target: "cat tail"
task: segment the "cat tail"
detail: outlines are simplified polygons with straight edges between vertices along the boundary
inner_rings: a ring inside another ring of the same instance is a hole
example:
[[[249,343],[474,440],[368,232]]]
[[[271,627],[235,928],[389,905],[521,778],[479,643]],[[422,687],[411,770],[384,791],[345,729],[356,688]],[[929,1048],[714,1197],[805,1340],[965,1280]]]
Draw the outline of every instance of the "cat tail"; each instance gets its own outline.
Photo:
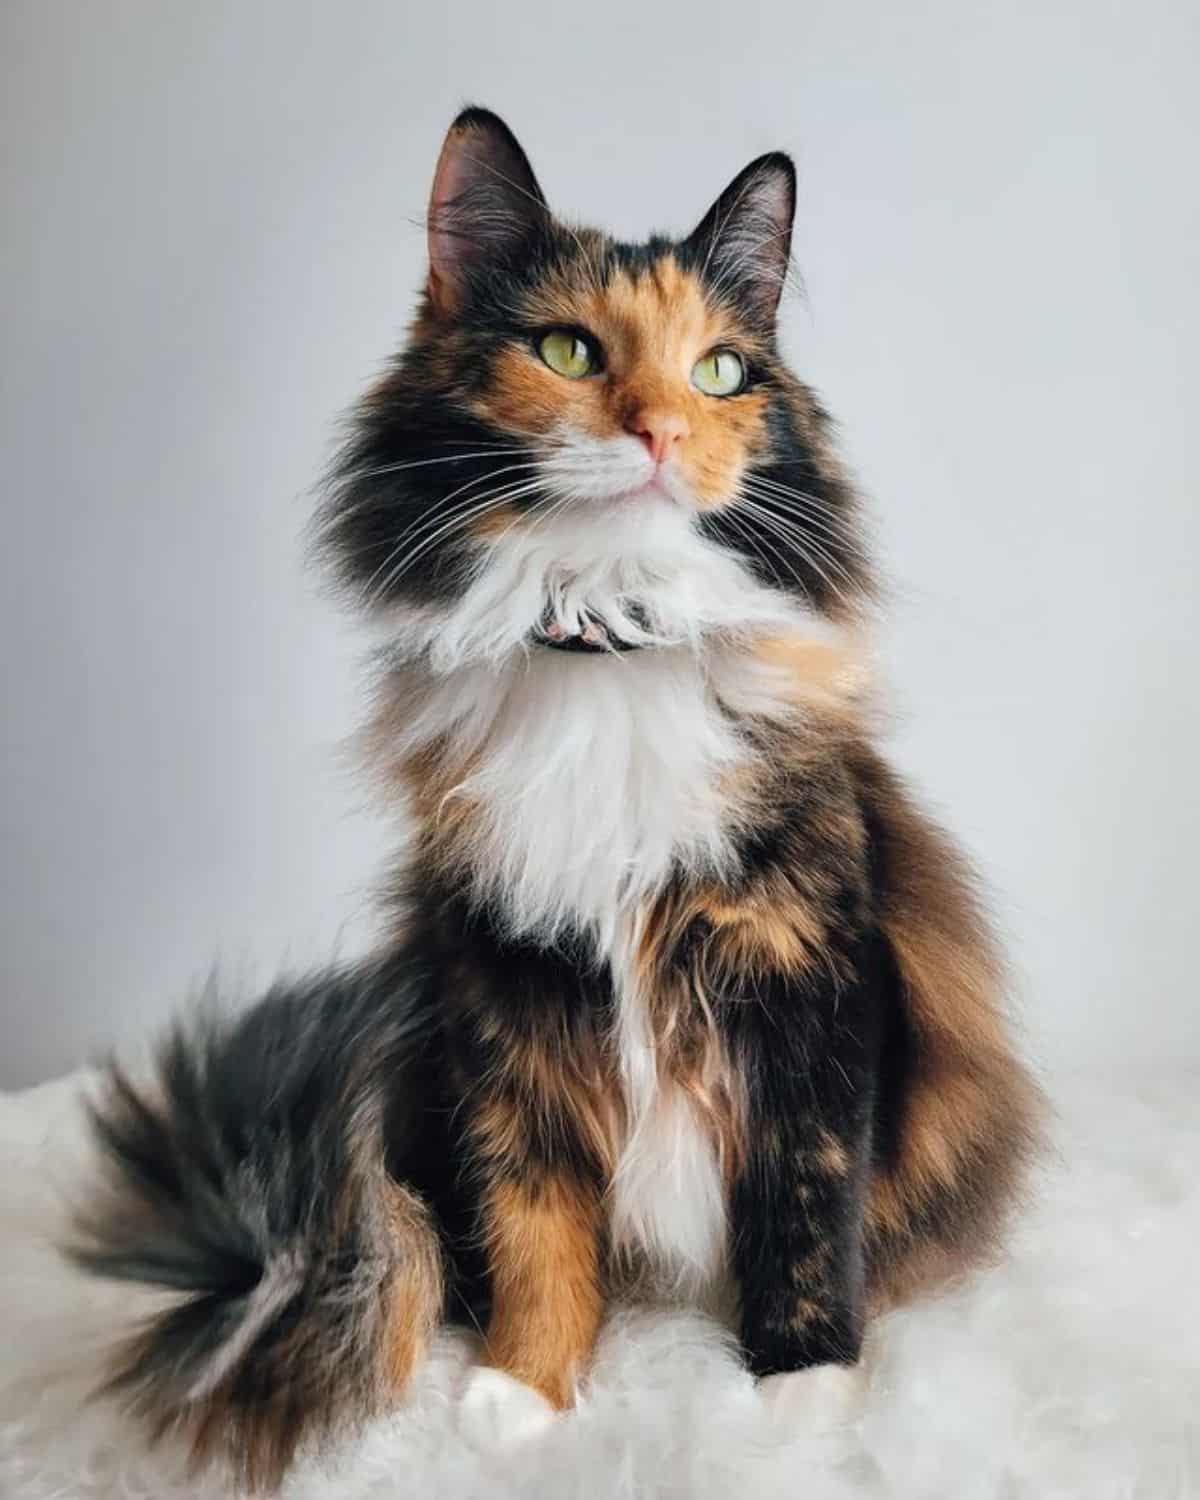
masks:
[[[996,1256],[1042,1144],[1046,1111],[1042,1092],[1017,1050],[1008,1006],[1009,976],[972,865],[948,834],[918,806],[901,778],[865,744],[853,757],[871,845],[876,908],[890,956],[896,998],[884,1062],[891,1093],[878,1101],[877,1167],[867,1205],[868,1256],[876,1308],[898,1304]]]
[[[326,973],[294,985],[278,984],[250,1010],[234,1018],[205,1013],[171,1030],[145,1083],[112,1064],[89,1106],[93,1135],[105,1160],[104,1179],[78,1209],[69,1257],[90,1272],[171,1293],[163,1308],[116,1344],[102,1388],[121,1397],[157,1439],[179,1433],[189,1444],[195,1466],[223,1458],[248,1489],[275,1488],[299,1445],[317,1445],[384,1408],[403,1385],[442,1309],[443,1254],[425,1203],[387,1173],[387,1139],[407,1111],[416,1119],[420,1045],[428,1027],[420,977],[393,962]]]

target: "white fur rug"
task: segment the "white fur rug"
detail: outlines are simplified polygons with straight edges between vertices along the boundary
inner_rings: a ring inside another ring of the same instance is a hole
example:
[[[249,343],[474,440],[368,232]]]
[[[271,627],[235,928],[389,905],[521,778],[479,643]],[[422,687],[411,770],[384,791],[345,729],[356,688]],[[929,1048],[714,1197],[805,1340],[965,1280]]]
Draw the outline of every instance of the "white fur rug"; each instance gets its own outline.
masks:
[[[1200,1492],[1200,1076],[1176,1074],[1135,1085],[1076,1080],[1058,1088],[1058,1150],[1007,1264],[951,1296],[893,1318],[877,1331],[860,1391],[849,1399],[821,1377],[761,1394],[739,1368],[717,1328],[699,1318],[652,1311],[627,1314],[608,1326],[591,1379],[572,1415],[549,1418],[536,1398],[503,1377],[476,1369],[469,1341],[447,1338],[431,1359],[408,1405],[325,1461],[298,1469],[284,1488],[288,1500],[406,1497],[669,1497],[832,1500],[850,1496],[969,1500],[1174,1500]],[[0,1099],[0,1492],[5,1500],[217,1499],[231,1493],[216,1477],[188,1481],[177,1452],[149,1453],[112,1408],[80,1399],[95,1364],[89,1347],[136,1311],[129,1292],[90,1285],[61,1265],[50,1246],[80,1149],[74,1081]]]

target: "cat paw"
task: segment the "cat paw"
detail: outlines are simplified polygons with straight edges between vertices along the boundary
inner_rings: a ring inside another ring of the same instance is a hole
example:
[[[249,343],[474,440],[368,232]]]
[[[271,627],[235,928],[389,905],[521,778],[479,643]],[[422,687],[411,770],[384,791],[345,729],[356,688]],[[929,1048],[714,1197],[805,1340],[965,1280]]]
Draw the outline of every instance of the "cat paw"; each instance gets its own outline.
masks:
[[[550,1402],[531,1387],[500,1370],[489,1366],[477,1366],[470,1371],[461,1394],[458,1411],[459,1428],[464,1437],[476,1447],[495,1447],[524,1442],[537,1437],[551,1425],[557,1414]]]
[[[760,1380],[758,1391],[773,1419],[793,1432],[814,1436],[826,1434],[848,1427],[861,1415],[866,1395],[866,1373],[862,1367],[827,1364],[803,1370],[772,1375]]]

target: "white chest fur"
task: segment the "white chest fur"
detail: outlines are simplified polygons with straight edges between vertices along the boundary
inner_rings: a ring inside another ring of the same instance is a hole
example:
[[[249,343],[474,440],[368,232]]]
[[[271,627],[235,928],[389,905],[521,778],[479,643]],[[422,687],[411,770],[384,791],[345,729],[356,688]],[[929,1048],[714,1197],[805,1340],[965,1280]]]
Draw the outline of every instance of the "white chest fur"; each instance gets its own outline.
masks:
[[[639,898],[661,886],[676,861],[693,868],[719,868],[727,855],[725,779],[746,753],[741,738],[718,706],[698,657],[688,650],[648,651],[604,658],[538,649],[531,658],[510,665],[503,680],[491,673],[477,685],[476,711],[489,712],[484,699],[497,695],[492,730],[460,789],[482,813],[475,876],[517,931],[551,938],[567,928],[589,930],[603,953],[613,951]]]

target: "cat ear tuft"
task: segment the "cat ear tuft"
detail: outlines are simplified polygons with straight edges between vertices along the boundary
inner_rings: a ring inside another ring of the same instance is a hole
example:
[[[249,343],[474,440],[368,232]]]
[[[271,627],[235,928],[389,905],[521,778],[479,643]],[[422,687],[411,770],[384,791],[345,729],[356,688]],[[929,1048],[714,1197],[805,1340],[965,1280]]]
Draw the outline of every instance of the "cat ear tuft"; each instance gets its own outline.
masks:
[[[685,242],[695,254],[705,279],[743,301],[753,316],[770,321],[774,319],[790,262],[790,249],[796,197],[796,175],[792,159],[783,152],[773,152],[755,159],[732,180]]]
[[[510,262],[550,218],[545,200],[524,151],[503,120],[488,110],[472,107],[461,111],[448,131],[437,164],[428,212],[428,295],[437,314],[450,317],[460,311],[469,296],[473,278],[494,265]]]

